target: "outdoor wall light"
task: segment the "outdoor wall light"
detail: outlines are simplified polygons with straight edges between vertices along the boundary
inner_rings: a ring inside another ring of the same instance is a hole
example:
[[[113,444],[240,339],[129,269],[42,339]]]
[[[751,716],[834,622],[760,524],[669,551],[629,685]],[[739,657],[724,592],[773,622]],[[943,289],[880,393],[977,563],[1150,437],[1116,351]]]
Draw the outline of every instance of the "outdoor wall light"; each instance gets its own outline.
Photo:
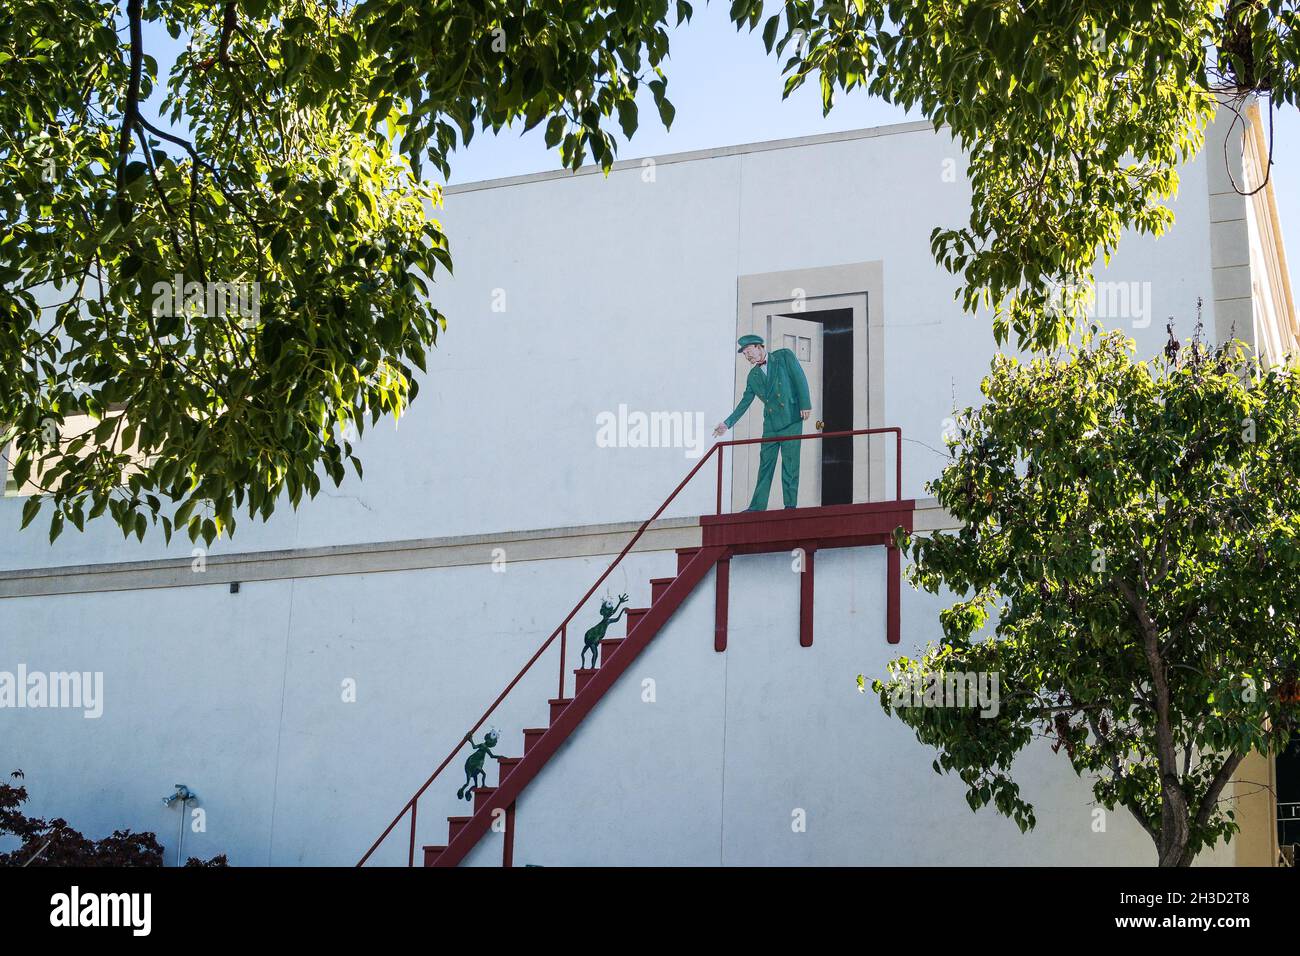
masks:
[[[164,806],[171,807],[178,799],[184,803],[197,798],[195,795],[185,784],[175,784],[175,793],[163,799]]]

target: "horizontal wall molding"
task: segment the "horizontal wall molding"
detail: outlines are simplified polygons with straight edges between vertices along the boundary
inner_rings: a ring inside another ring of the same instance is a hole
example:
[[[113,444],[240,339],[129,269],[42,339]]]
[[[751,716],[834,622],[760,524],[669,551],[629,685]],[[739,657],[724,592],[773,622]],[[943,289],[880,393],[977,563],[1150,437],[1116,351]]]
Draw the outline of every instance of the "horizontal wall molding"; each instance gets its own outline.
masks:
[[[0,571],[0,599],[175,587],[188,587],[327,576],[430,569],[490,564],[499,548],[508,562],[611,556],[620,552],[640,525],[630,522],[514,532],[216,555],[207,555],[202,572],[194,570],[194,558],[181,558]],[[654,552],[701,546],[699,518],[662,519],[651,524],[633,551]],[[957,526],[931,498],[917,502],[915,529],[929,531]]]
[[[913,518],[913,533],[940,531],[945,530],[955,530],[961,527],[960,522],[939,505],[935,498],[920,498],[916,500]]]
[[[506,561],[517,562],[618,554],[639,526],[636,522],[544,530],[215,555],[207,555],[203,572],[195,571],[192,558],[70,566],[0,572],[0,598],[205,585],[490,564],[497,549],[503,549]],[[657,520],[633,550],[653,552],[700,545],[698,518]]]

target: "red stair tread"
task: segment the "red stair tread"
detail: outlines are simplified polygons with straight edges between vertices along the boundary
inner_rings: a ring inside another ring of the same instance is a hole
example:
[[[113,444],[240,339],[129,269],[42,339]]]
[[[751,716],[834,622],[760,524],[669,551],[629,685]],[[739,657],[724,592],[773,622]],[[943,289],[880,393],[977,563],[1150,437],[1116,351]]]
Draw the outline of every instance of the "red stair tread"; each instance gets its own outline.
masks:
[[[651,601],[652,605],[660,599],[669,586],[677,579],[674,577],[652,578],[650,582],[651,586]]]
[[[497,792],[497,787],[482,786],[475,789],[474,794],[473,806],[475,814],[480,812],[484,803],[494,794]]]
[[[552,725],[572,702],[572,698],[557,698],[548,700],[550,708],[550,718]]]
[[[603,666],[608,660],[618,649],[623,644],[624,638],[605,638],[600,643],[600,662]]]
[[[461,830],[472,820],[472,816],[448,816],[448,822],[449,842],[454,841]]]
[[[424,866],[429,867],[434,866],[437,859],[447,848],[445,845],[424,845],[423,850]]]

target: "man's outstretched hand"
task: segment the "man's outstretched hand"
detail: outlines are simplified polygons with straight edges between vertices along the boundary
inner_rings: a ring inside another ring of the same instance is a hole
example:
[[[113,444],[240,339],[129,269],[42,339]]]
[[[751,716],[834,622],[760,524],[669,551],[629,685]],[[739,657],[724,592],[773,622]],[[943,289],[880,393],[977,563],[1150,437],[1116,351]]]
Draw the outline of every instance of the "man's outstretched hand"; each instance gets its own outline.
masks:
[[[725,423],[720,423],[713,429],[713,436],[718,437],[724,435],[727,430]]]

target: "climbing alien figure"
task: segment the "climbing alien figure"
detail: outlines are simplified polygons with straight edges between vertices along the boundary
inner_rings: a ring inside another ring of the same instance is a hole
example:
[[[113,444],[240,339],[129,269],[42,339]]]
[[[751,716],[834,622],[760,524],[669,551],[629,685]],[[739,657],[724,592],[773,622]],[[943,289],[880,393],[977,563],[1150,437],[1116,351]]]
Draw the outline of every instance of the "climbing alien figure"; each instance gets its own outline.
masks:
[[[491,752],[500,739],[497,730],[489,730],[485,735],[482,744],[475,744],[472,738],[472,733],[466,735],[465,739],[473,749],[465,763],[466,783],[457,792],[458,799],[472,800],[474,788],[486,785],[486,774],[484,767],[486,757],[491,756],[499,761],[503,758]],[[480,776],[482,781],[478,782]]]
[[[609,625],[618,621],[628,609],[625,607],[621,613],[618,609],[630,599],[626,593],[619,596],[618,604],[612,605],[607,601],[603,599],[600,610],[602,620],[586,632],[584,640],[584,647],[581,654],[581,662],[585,667],[586,653],[591,652],[591,667],[595,668],[597,661],[597,652],[600,641],[605,638],[606,632]]]

